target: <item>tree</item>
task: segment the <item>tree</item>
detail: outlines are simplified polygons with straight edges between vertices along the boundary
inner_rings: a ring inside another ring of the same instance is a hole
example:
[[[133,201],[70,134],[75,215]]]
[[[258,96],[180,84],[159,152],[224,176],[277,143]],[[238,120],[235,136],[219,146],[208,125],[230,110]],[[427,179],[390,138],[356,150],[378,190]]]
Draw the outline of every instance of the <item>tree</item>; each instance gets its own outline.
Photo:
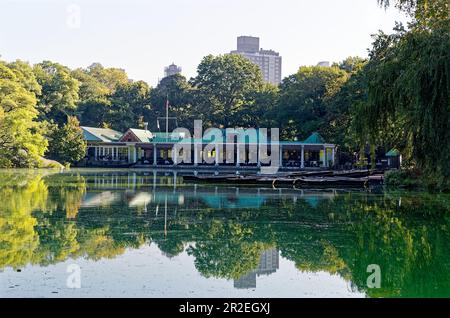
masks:
[[[110,126],[107,116],[111,109],[110,97],[116,90],[119,86],[128,84],[129,80],[126,74],[123,70],[115,68],[104,68],[100,63],[94,63],[86,69],[77,69],[72,72],[72,76],[80,82],[79,96],[79,100],[77,108],[77,114],[82,124],[84,125],[97,127]]]
[[[321,129],[321,133],[327,141],[334,143],[340,146],[340,152],[344,151],[348,155],[367,141],[360,142],[357,134],[352,133],[351,126],[354,113],[357,111],[358,105],[367,101],[367,82],[365,68],[368,60],[358,57],[349,57],[339,63],[334,65],[348,73],[349,78],[329,103],[329,112],[326,119],[327,124]],[[359,123],[355,122],[355,125]]]
[[[101,97],[104,97],[112,93],[112,90],[108,88],[108,87],[95,77],[90,74],[88,70],[79,68],[80,69],[73,70],[71,74],[74,78],[78,80],[79,84],[79,102],[84,102],[90,100],[97,99]]]
[[[86,150],[86,141],[84,140],[83,133],[79,125],[79,122],[76,117],[69,116],[63,127],[54,127],[49,137],[50,141],[48,152],[48,156],[53,159],[63,163],[75,163],[81,160],[85,156]]]
[[[147,120],[165,116],[165,108],[167,99],[169,100],[170,108],[170,112],[169,116],[177,117],[179,125],[183,127],[192,128],[194,119],[192,115],[192,86],[187,82],[185,77],[179,74],[175,74],[164,78],[160,81],[156,88],[151,91],[150,98],[151,109],[144,115]],[[157,129],[155,119],[149,122],[151,129]]]
[[[99,63],[94,63],[88,67],[85,72],[97,81],[107,89],[109,90],[109,93],[113,93],[119,85],[124,85],[130,82],[130,80],[127,75],[123,69],[115,68],[105,68]]]
[[[444,27],[449,24],[450,15],[449,17],[450,3],[446,0],[378,0],[378,2],[381,6],[388,7],[393,3],[397,8],[409,14],[413,19],[411,25],[416,28],[427,29],[438,27]]]
[[[108,97],[101,97],[94,99],[90,99],[82,101],[78,104],[77,112],[80,119],[80,121],[83,126],[98,127],[107,127],[111,125],[109,121],[109,113],[111,110],[111,103]]]
[[[276,117],[277,119],[277,108],[276,108],[279,91],[278,87],[269,83],[265,83],[260,90],[254,91],[249,94],[249,102],[245,106],[241,108],[236,117],[239,118],[239,122],[241,126],[245,127],[266,128],[277,127]]]
[[[292,139],[296,137],[302,139],[307,138],[312,132],[325,130],[329,124],[329,116],[333,110],[331,108],[333,99],[347,80],[349,76],[346,72],[335,66],[331,67],[311,66],[305,66],[300,68],[297,73],[284,79],[280,86],[280,95],[278,101],[278,122],[282,131],[282,136]]]
[[[40,88],[28,64],[19,61],[8,64],[0,60],[0,167],[31,167],[38,166],[40,162],[40,158],[44,153],[47,147],[47,142],[43,135],[44,131],[44,125],[35,121],[38,115],[36,107],[36,93],[39,92]]]
[[[45,61],[34,66],[34,72],[38,82],[42,88],[42,93],[39,95],[38,108],[40,112],[40,119],[55,122],[58,124],[63,124],[69,115],[74,115],[79,97],[78,93],[79,89],[79,83],[76,79],[72,77],[70,69],[60,64],[48,61]]]
[[[144,115],[146,110],[150,109],[150,88],[144,81],[137,81],[118,86],[115,92],[110,97],[111,104],[110,111],[107,116],[107,122],[110,123],[111,127],[119,131],[124,131],[131,127],[143,127]]]
[[[395,4],[415,17],[408,31],[401,25],[397,25],[393,34],[387,34],[380,32],[376,37],[369,55],[370,59],[366,69],[368,88],[368,96],[367,103],[361,104],[355,115],[354,122],[358,122],[358,132],[360,137],[378,141],[400,150],[410,167],[419,169],[431,187],[446,188],[450,174],[450,135],[449,131],[450,117],[449,91],[450,85],[450,69],[448,61],[450,60],[450,27],[448,13],[442,17],[440,9],[448,6],[448,2],[436,1],[406,1],[398,0]],[[389,1],[380,1],[388,6]]]
[[[198,118],[200,118],[212,125],[216,125],[220,127],[227,127],[240,126],[242,123],[239,117],[243,110],[253,106],[252,94],[262,89],[263,85],[263,81],[260,69],[253,63],[241,55],[230,55],[214,56],[210,55],[204,57],[197,70],[198,74],[191,82],[194,88],[195,104],[194,115]]]

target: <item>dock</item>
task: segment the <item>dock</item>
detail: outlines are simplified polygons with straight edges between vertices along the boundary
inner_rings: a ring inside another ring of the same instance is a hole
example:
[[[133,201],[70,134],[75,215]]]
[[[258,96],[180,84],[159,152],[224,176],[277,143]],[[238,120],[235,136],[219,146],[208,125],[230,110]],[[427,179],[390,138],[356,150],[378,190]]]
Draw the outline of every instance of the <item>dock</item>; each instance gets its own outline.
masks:
[[[227,174],[221,175],[191,175],[183,176],[184,182],[196,182],[218,184],[223,183],[228,184],[259,185],[277,187],[322,188],[332,187],[353,188],[367,188],[373,185],[379,185],[383,183],[384,175],[379,172],[371,172],[367,170],[356,170],[354,171],[302,171],[290,173],[281,173],[274,175],[260,175],[256,174],[240,175]]]

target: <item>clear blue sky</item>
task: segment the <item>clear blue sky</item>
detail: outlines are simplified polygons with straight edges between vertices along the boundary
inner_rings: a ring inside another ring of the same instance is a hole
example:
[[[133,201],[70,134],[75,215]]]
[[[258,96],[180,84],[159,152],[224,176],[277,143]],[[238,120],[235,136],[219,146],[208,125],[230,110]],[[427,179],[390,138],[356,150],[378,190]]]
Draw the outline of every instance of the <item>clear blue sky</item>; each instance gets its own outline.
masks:
[[[395,21],[408,21],[404,14],[393,8],[386,11],[377,5],[377,0],[165,0],[71,0],[0,0],[0,55],[7,60],[22,59],[34,63],[47,59],[59,62],[70,67],[86,67],[95,62],[125,69],[131,78],[146,81],[153,87],[163,75],[163,68],[173,62],[181,66],[186,77],[195,76],[196,68],[202,57],[208,54],[223,54],[235,49],[237,35],[251,35],[260,37],[261,48],[278,50],[283,58],[283,77],[295,72],[300,65],[312,65],[322,60],[339,61],[350,55],[367,56],[367,49],[372,41],[370,35],[380,30],[391,32]]]

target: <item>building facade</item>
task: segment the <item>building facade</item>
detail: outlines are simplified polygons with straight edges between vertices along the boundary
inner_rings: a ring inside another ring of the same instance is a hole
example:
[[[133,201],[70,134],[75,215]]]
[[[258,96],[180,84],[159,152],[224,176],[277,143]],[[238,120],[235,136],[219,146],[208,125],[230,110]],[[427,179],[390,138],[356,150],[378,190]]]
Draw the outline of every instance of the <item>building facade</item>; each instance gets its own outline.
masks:
[[[321,61],[317,63],[317,66],[326,67],[330,67],[330,62],[328,61]]]
[[[269,141],[263,139],[259,136],[246,138],[242,141],[224,139],[220,142],[214,135],[204,136],[200,139],[187,138],[159,132],[153,133],[147,130],[130,128],[124,133],[109,129],[86,127],[81,127],[88,147],[85,162],[87,166],[177,166],[217,166],[256,167],[268,166],[273,163],[267,163],[262,156],[263,151],[271,152],[274,145]],[[303,141],[277,141],[276,146],[279,150],[279,159],[277,159],[280,168],[301,169],[322,167],[326,169],[335,165],[335,145],[326,143],[319,134],[315,133]],[[190,153],[176,154],[180,145],[194,145],[189,148]]]
[[[262,73],[263,77],[266,82],[271,83],[277,85],[281,83],[282,75],[282,58],[279,53],[272,50],[265,50],[260,48],[259,41],[258,37],[245,36],[241,36],[237,38],[237,50],[231,51],[230,54],[239,54],[246,57],[255,64],[258,65]]]
[[[165,67],[164,71],[164,75],[165,77],[172,76],[178,74],[180,74],[182,72],[182,68],[178,66],[173,63],[172,64],[166,67]]]

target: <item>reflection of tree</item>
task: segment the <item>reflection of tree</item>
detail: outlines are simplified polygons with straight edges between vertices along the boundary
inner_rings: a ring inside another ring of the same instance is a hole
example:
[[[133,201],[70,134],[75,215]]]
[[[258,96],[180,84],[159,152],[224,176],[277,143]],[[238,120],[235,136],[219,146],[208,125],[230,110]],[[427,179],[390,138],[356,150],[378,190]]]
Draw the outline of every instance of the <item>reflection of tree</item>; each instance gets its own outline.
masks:
[[[178,255],[184,251],[185,247],[184,240],[184,236],[186,232],[182,226],[177,221],[176,223],[172,221],[173,222],[169,222],[168,227],[170,228],[170,232],[166,233],[162,230],[158,231],[154,230],[152,234],[152,241],[157,245],[159,250],[166,256],[170,258],[174,257]],[[159,222],[154,222],[156,229],[163,228],[162,220]]]
[[[78,213],[82,199],[86,192],[86,181],[84,177],[77,174],[69,176],[60,174],[46,179],[50,186],[50,191],[51,199],[49,200],[49,204],[53,205],[52,210],[65,210],[67,219],[74,219]]]
[[[405,297],[426,296],[439,296],[450,295],[450,278],[448,265],[450,260],[450,249],[448,245],[450,240],[448,223],[443,223],[443,214],[450,212],[444,204],[440,206],[430,202],[426,198],[422,201],[416,197],[402,197],[401,206],[398,196],[395,201],[388,198],[377,204],[363,206],[359,204],[353,206],[352,215],[358,217],[357,221],[352,222],[350,227],[358,244],[354,244],[351,249],[346,252],[347,263],[351,269],[353,282],[362,288],[371,296],[401,296]],[[367,270],[368,264],[378,264],[382,271],[382,289],[366,289]],[[428,209],[430,205],[435,207],[432,215]]]
[[[101,229],[87,230],[79,236],[79,243],[80,247],[76,254],[78,256],[84,256],[90,259],[94,260],[98,260],[102,258],[113,258],[118,255],[124,253],[126,246],[122,246],[120,242],[116,241],[108,234],[109,230],[108,228]]]
[[[263,251],[269,247],[268,245],[258,241],[254,241],[252,237],[253,233],[251,229],[240,224],[230,221],[220,221],[216,220],[208,224],[203,224],[198,228],[199,234],[203,236],[203,240],[196,242],[195,246],[190,246],[187,252],[195,257],[195,266],[205,277],[218,277],[230,279],[236,279],[249,272],[258,266],[260,256]]]
[[[258,265],[261,253],[269,248],[278,248],[281,256],[294,262],[299,270],[310,272],[325,271],[342,277],[370,296],[450,296],[450,230],[450,200],[448,195],[389,193],[385,194],[349,193],[340,194],[331,199],[319,200],[313,204],[305,199],[292,200],[289,196],[267,198],[258,209],[242,208],[230,208],[215,209],[205,206],[202,200],[183,189],[184,203],[175,215],[173,207],[169,207],[168,219],[156,214],[157,202],[149,201],[144,210],[128,205],[132,191],[112,190],[118,199],[114,204],[80,208],[82,199],[90,189],[89,178],[73,173],[44,176],[35,172],[0,174],[0,268],[24,266],[29,263],[45,265],[57,263],[71,257],[84,257],[94,260],[114,257],[123,253],[126,248],[138,248],[153,241],[166,256],[171,257],[182,253],[188,244],[187,252],[194,257],[197,270],[204,276],[236,279],[254,270]],[[379,264],[382,272],[382,289],[368,289],[366,285],[368,264]]]
[[[0,209],[0,269],[6,267],[20,267],[32,262],[42,265],[53,264],[65,260],[70,257],[85,256],[95,260],[105,257],[113,257],[124,252],[126,244],[122,244],[113,238],[108,227],[89,229],[72,220],[77,214],[83,196],[86,191],[86,184],[84,178],[78,175],[66,176],[31,171],[25,172],[21,171],[10,173],[0,172],[0,198],[4,204]]]
[[[39,175],[25,176],[21,176],[21,178],[15,178],[13,174],[1,174],[0,181],[0,196],[1,200],[0,215],[0,269],[6,266],[17,267],[23,266],[33,260],[33,253],[39,245],[39,237],[34,229],[37,223],[36,219],[32,215],[32,211],[38,209],[44,209],[48,193],[47,187]],[[4,182],[9,179],[12,182]]]

